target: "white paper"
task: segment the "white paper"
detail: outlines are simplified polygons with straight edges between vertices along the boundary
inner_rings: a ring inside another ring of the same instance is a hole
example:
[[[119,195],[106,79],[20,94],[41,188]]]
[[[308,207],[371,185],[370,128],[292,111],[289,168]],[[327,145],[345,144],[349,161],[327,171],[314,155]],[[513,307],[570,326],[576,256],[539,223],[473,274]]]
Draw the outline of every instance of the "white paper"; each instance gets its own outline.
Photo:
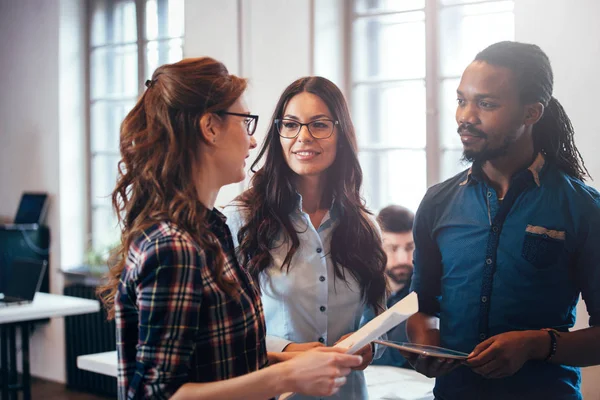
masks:
[[[333,347],[344,348],[348,348],[347,353],[353,354],[366,345],[377,339],[384,334],[407,319],[418,311],[418,298],[416,293],[412,292],[393,306],[372,320],[349,337],[338,343]]]
[[[347,349],[346,353],[352,354],[359,350],[366,345],[377,339],[387,332],[407,319],[418,311],[418,298],[416,293],[412,292],[393,306],[375,318],[341,342],[337,343],[334,347]],[[283,400],[290,399],[295,393],[284,393],[278,399]]]

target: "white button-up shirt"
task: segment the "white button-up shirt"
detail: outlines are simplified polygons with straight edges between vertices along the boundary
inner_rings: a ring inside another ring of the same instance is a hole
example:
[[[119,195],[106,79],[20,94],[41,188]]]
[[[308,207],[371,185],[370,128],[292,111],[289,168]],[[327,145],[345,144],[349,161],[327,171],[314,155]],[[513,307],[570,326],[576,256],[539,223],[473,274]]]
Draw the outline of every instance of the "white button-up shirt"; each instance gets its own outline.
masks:
[[[330,347],[345,334],[358,330],[365,304],[360,291],[360,286],[350,273],[346,273],[347,282],[335,278],[334,268],[330,255],[330,245],[333,229],[337,223],[335,208],[328,211],[317,230],[312,224],[308,214],[302,211],[302,200],[299,194],[298,207],[289,217],[298,234],[300,245],[292,259],[289,271],[280,269],[291,245],[286,241],[283,233],[274,239],[274,245],[271,253],[274,263],[260,274],[260,282],[267,329],[267,351],[280,352],[290,343],[321,342]],[[353,371],[348,377],[347,382],[337,394],[327,399],[360,400],[368,398],[363,371]],[[237,234],[245,222],[244,210],[239,203],[233,202],[224,209],[236,248],[238,245]],[[297,395],[294,399],[314,399],[313,397]],[[383,351],[383,346],[377,346],[377,359]]]

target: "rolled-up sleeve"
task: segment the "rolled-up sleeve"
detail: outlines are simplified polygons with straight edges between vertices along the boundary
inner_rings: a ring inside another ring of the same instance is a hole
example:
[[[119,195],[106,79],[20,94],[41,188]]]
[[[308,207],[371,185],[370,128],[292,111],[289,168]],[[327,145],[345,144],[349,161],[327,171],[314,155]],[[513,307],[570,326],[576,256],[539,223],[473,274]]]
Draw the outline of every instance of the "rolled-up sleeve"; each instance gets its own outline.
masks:
[[[155,241],[145,251],[137,282],[139,318],[139,336],[136,359],[136,370],[128,390],[128,399],[167,399],[173,395],[181,385],[188,381],[189,362],[195,348],[195,338],[199,328],[203,281],[202,275],[203,259],[191,244],[181,239],[171,237]]]
[[[433,226],[434,208],[430,205],[428,200],[429,196],[426,195],[419,208],[416,214],[413,229],[415,248],[413,256],[414,270],[411,287],[411,291],[415,291],[418,295],[419,303],[419,311],[426,314],[439,317],[441,292],[441,281],[442,263],[440,251],[433,237]]]

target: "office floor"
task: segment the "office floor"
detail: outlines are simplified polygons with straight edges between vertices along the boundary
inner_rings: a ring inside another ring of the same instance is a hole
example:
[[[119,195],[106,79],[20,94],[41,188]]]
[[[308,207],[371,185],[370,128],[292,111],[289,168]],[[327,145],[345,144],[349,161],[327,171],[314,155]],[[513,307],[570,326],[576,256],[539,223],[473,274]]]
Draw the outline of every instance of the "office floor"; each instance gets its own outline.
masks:
[[[85,393],[68,390],[65,385],[59,383],[42,380],[37,378],[32,378],[32,399],[35,400],[41,399],[46,400],[105,400],[110,399],[110,397],[98,396]]]

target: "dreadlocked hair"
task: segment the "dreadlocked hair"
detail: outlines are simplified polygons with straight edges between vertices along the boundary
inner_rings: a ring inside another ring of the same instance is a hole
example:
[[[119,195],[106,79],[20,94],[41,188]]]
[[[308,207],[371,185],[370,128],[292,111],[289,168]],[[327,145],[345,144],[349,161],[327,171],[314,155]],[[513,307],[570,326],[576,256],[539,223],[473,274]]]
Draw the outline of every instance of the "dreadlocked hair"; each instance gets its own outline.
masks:
[[[553,74],[549,58],[537,45],[507,41],[491,45],[476,55],[475,60],[510,69],[514,73],[520,92],[521,101],[525,104],[539,102],[545,106],[542,117],[533,127],[533,139],[536,152],[542,152],[544,156],[566,174],[583,181],[586,177],[590,177],[581,155],[574,142],[574,130],[571,122],[564,109],[557,99],[552,96],[553,88]]]

